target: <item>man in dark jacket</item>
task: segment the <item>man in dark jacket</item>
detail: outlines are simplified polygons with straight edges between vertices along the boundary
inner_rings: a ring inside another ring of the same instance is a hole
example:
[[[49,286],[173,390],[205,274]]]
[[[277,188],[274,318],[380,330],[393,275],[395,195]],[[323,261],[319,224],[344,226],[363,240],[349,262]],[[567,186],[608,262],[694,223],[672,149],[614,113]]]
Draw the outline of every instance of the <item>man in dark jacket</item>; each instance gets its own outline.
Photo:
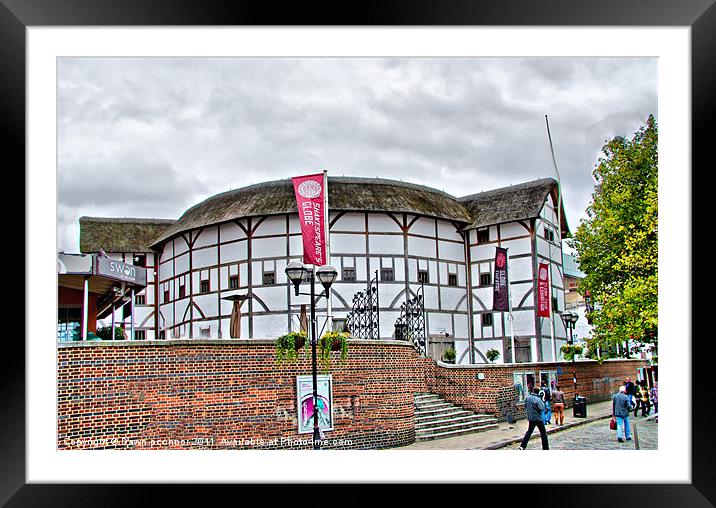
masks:
[[[531,394],[525,399],[525,410],[529,425],[519,448],[521,450],[525,450],[535,427],[539,428],[543,451],[549,449],[547,434],[544,422],[544,416],[545,406],[539,395],[540,388],[534,387]]]

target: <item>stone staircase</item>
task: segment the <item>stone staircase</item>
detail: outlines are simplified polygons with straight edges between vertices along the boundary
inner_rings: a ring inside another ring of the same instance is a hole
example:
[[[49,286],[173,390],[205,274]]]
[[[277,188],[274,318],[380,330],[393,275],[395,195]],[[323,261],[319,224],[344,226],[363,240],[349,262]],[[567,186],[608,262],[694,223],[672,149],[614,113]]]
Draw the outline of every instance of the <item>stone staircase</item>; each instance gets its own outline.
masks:
[[[415,442],[456,436],[469,433],[483,431],[498,427],[497,420],[491,415],[474,413],[446,401],[434,393],[415,394]]]

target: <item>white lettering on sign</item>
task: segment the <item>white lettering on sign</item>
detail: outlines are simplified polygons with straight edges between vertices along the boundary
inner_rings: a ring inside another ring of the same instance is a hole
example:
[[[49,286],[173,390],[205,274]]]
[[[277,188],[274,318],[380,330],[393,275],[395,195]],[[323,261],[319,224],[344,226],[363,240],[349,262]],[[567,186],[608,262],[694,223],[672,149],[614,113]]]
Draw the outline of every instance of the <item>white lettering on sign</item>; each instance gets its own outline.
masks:
[[[109,264],[110,271],[118,274],[123,275],[126,277],[136,277],[136,269],[134,266],[130,265],[117,261],[111,261]]]

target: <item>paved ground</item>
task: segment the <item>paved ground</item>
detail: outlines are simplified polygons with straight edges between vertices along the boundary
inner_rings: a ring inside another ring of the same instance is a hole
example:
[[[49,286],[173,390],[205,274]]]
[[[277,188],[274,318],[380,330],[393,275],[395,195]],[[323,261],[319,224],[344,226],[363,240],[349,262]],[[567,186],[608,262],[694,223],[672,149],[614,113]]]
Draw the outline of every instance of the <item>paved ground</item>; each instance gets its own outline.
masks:
[[[620,443],[616,441],[615,431],[610,431],[607,420],[611,415],[611,400],[587,405],[587,418],[573,418],[571,407],[565,411],[564,426],[547,425],[547,429],[550,437],[550,446],[555,449],[588,449],[617,449],[616,445],[634,447],[633,442]],[[414,443],[410,445],[393,449],[407,450],[412,449],[424,450],[433,449],[451,450],[517,448],[527,428],[527,421],[523,419],[512,425],[501,423],[497,429],[454,437]],[[647,421],[639,427],[640,449],[657,449],[657,424],[652,421]],[[540,449],[539,431],[535,430],[527,449]],[[635,420],[632,415],[631,422],[642,420],[642,416]]]
[[[618,442],[616,438],[616,432],[609,429],[608,418],[568,429],[548,436],[550,449],[559,450],[635,450],[634,436],[632,431],[632,441]],[[630,418],[632,425],[637,422],[638,428],[639,446],[641,450],[649,449],[653,450],[657,449],[658,439],[657,429],[659,424],[653,420],[649,420],[638,423],[644,419],[640,416],[636,419]],[[541,450],[541,441],[537,430],[530,439],[527,450],[534,449]],[[519,443],[513,443],[503,449],[518,449]]]

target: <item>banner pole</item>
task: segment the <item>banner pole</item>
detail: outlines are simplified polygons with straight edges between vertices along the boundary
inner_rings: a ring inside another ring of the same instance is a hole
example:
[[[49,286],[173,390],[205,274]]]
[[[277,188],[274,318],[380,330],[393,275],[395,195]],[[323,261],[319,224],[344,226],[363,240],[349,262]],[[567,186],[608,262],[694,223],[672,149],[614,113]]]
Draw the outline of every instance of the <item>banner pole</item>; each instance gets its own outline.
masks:
[[[331,265],[330,252],[330,221],[328,203],[328,181],[327,170],[323,169],[324,208],[324,229],[326,244],[326,264]],[[327,291],[327,322],[328,332],[333,331],[332,301],[329,288]]]
[[[511,283],[509,277],[509,271],[508,274],[508,293],[509,315],[510,324],[511,344],[511,363],[516,363],[515,339],[514,334],[514,324],[513,326],[514,319],[512,306],[511,293]],[[506,259],[509,260],[508,249],[506,249]],[[510,266],[508,262],[506,266]]]

